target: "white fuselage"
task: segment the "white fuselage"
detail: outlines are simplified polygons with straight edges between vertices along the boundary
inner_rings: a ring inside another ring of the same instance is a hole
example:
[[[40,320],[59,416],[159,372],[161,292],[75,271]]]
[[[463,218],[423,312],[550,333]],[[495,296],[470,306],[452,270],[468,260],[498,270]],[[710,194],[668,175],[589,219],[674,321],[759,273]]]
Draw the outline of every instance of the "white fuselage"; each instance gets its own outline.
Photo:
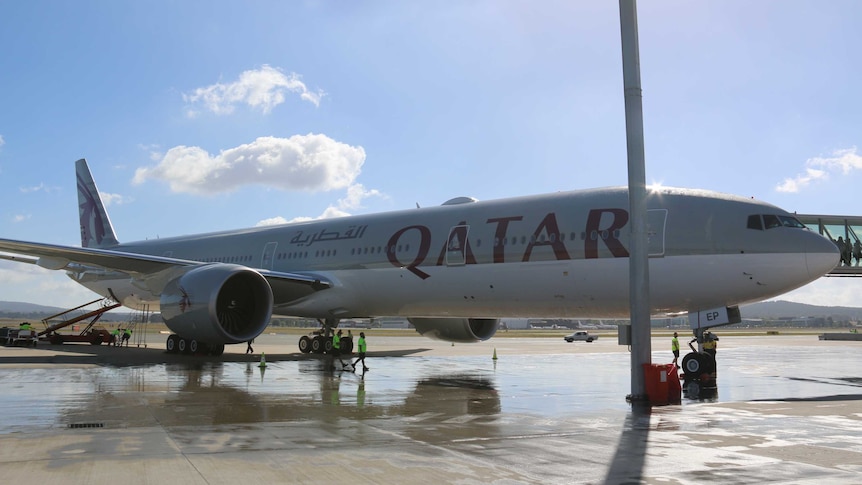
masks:
[[[323,318],[344,318],[386,316],[435,317],[562,317],[625,316],[629,313],[628,203],[625,189],[599,189],[484,202],[468,202],[411,210],[125,244],[111,250],[186,260],[198,264],[234,264],[277,275],[290,274],[311,276],[330,283],[332,287],[300,298],[288,298],[274,289],[274,314]],[[651,192],[648,202],[651,306],[653,313],[681,312],[743,303],[777,296],[819,278],[839,261],[832,242],[802,227],[748,228],[749,217],[764,214],[790,216],[786,211],[762,202],[701,191],[664,189]],[[151,310],[158,308],[161,278],[69,272],[74,279],[101,295],[114,295],[128,306],[150,305]]]

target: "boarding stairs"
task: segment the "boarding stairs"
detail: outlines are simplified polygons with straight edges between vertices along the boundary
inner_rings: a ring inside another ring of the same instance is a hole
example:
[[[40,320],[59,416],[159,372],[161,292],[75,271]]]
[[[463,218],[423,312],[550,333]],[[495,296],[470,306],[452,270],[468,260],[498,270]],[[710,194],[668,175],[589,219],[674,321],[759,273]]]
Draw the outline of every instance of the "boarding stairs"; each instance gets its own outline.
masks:
[[[142,309],[134,311],[130,316],[130,318],[126,328],[132,331],[132,337],[127,345],[146,348],[147,344],[146,338],[147,332],[147,326],[151,313],[149,309],[149,305],[144,305]]]

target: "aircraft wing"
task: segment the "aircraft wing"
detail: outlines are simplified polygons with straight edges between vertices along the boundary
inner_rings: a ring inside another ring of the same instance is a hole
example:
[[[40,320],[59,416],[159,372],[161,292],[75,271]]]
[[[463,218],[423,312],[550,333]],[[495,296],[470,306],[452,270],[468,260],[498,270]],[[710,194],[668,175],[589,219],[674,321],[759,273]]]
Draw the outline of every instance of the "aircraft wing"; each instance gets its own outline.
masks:
[[[88,267],[96,267],[128,274],[132,278],[166,272],[183,272],[183,268],[191,268],[206,264],[214,264],[174,258],[146,255],[103,249],[76,247],[0,239],[0,252],[13,254],[0,254],[0,259],[29,263],[53,270],[72,269],[69,265],[78,265]],[[259,272],[266,278],[272,288],[275,305],[285,304],[318,291],[329,288],[331,283],[313,275],[277,272],[261,270]]]

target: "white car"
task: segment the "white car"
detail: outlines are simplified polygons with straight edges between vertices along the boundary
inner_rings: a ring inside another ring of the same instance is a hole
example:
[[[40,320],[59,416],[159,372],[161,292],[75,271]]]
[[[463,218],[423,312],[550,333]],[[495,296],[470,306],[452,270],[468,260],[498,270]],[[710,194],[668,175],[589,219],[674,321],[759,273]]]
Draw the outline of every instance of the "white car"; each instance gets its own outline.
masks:
[[[585,331],[578,331],[564,337],[565,342],[582,341],[591,342],[597,339],[599,336],[592,335]]]

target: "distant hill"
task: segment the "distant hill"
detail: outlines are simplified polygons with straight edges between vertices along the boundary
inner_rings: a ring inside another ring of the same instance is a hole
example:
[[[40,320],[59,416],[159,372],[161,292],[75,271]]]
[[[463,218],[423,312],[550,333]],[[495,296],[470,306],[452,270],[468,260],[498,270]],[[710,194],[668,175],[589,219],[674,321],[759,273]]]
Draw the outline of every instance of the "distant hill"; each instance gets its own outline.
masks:
[[[0,314],[5,313],[45,313],[46,315],[50,315],[58,313],[65,310],[63,308],[47,306],[30,303],[22,302],[0,301]]]
[[[64,311],[69,309],[23,302],[0,301],[0,318],[19,319],[30,321],[37,321]],[[104,314],[101,318],[102,321],[111,321],[111,322],[128,320],[130,316],[128,309],[117,309]],[[86,311],[95,309],[95,306],[89,306]]]
[[[845,317],[840,320],[848,319],[862,322],[862,308],[856,307],[824,306],[813,305],[784,301],[770,301],[745,305],[741,307],[742,318],[756,318],[771,319],[795,317]],[[38,320],[65,310],[64,308],[22,302],[0,301],[0,318],[21,318],[33,320]],[[128,318],[128,311],[120,312],[114,311],[102,317],[107,320],[114,321]]]
[[[784,301],[771,301],[745,305],[740,307],[743,318],[776,318],[799,317],[833,317],[840,316],[858,321],[862,320],[862,308],[857,307],[823,306],[813,305]]]

